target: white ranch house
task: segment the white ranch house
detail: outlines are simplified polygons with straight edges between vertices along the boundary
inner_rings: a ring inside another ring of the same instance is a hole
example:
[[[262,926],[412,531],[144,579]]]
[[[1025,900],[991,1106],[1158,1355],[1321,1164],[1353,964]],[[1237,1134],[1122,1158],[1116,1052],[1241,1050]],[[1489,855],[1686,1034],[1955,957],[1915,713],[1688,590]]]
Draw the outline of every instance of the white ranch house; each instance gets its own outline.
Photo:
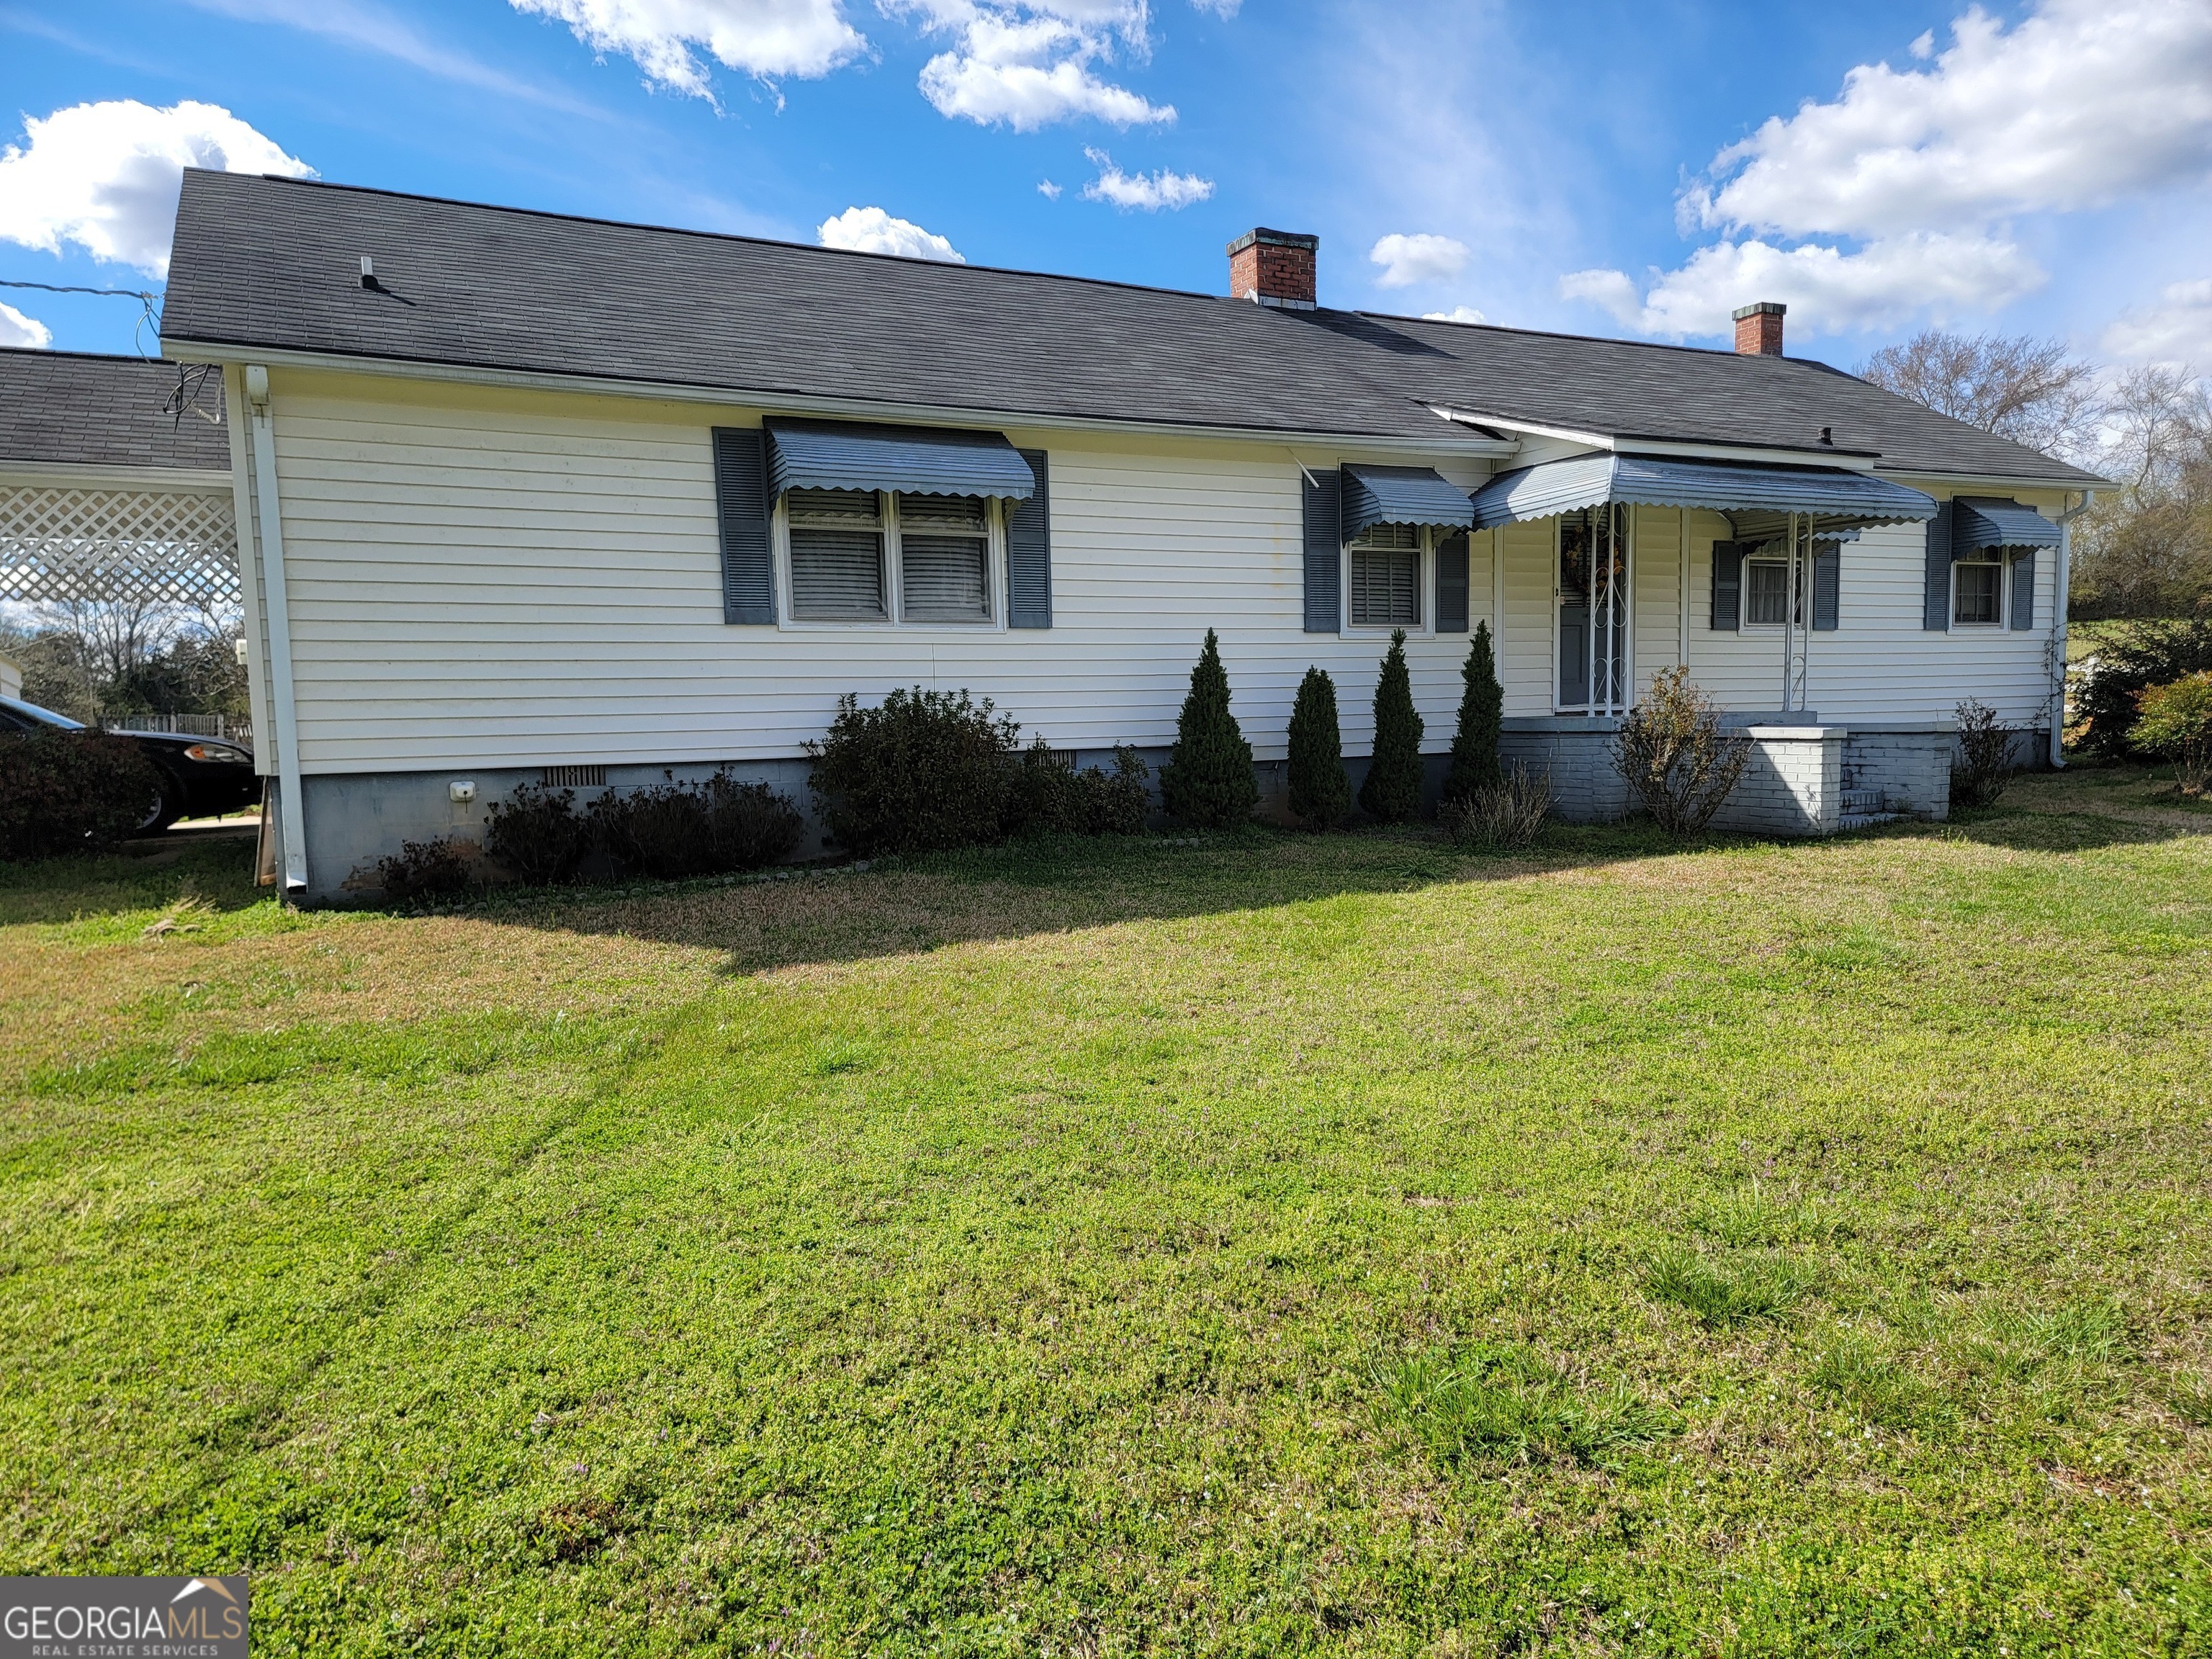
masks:
[[[1293,691],[1310,663],[1337,677],[1351,757],[1366,752],[1365,709],[1389,630],[1407,629],[1414,691],[1438,763],[1449,744],[1471,627],[1486,620],[1497,637],[1510,754],[1549,768],[1568,812],[1599,817],[1623,805],[1604,752],[1614,721],[1656,672],[1679,664],[1757,737],[1759,760],[1731,813],[1741,825],[1816,835],[1874,811],[1945,812],[1954,708],[1972,696],[2057,744],[2068,520],[2099,479],[1782,351],[1780,307],[1747,307],[1731,353],[1340,312],[1316,305],[1315,240],[1259,230],[1231,244],[1230,294],[1208,295],[635,227],[291,180],[189,172],[184,184],[163,334],[170,357],[222,368],[261,764],[275,778],[283,881],[307,900],[337,899],[405,840],[480,833],[486,806],[526,781],[614,787],[731,765],[805,796],[803,744],[823,732],[842,692],[872,699],[902,684],[968,689],[1085,760],[1123,742],[1163,756],[1205,630],[1218,629],[1238,715],[1276,800]]]

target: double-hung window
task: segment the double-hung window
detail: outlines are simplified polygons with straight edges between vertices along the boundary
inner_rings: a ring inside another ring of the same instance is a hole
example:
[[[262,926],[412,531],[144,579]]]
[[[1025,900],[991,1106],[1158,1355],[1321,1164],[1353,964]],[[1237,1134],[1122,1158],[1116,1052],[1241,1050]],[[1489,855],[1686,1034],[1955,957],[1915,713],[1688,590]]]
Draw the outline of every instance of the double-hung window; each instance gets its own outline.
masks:
[[[794,487],[784,495],[791,618],[799,622],[950,623],[989,624],[996,619],[992,513],[982,498]]]
[[[1749,559],[1745,562],[1743,580],[1745,608],[1744,622],[1748,625],[1782,626],[1803,620],[1802,598],[1791,595],[1789,562],[1778,559]]]
[[[1959,560],[1954,566],[1953,625],[1998,627],[2002,623],[2003,567],[1996,561]]]
[[[1418,526],[1379,523],[1366,529],[1348,546],[1348,617],[1352,627],[1416,627],[1421,623],[1421,591],[1425,532]]]

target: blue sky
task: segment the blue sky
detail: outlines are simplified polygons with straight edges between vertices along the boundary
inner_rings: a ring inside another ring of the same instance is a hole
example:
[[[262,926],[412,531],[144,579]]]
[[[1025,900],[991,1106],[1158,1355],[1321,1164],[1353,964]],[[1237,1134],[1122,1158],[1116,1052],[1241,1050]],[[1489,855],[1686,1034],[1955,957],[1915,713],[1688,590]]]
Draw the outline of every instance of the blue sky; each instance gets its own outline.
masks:
[[[36,6],[0,1],[0,277],[137,289],[159,281],[159,193],[185,155],[247,167],[302,165],[330,180],[808,241],[830,232],[956,251],[969,260],[1222,292],[1226,239],[1256,223],[1320,234],[1323,303],[1419,313],[1470,310],[1496,323],[1719,343],[1729,306],[1759,297],[1789,301],[1790,350],[1847,365],[1924,324],[2063,335],[2092,356],[2212,362],[2212,0],[2061,0],[1971,11],[1954,3],[1810,5],[1313,3],[1279,0],[205,0]],[[60,349],[130,350],[136,309],[125,302],[0,289],[0,298]]]

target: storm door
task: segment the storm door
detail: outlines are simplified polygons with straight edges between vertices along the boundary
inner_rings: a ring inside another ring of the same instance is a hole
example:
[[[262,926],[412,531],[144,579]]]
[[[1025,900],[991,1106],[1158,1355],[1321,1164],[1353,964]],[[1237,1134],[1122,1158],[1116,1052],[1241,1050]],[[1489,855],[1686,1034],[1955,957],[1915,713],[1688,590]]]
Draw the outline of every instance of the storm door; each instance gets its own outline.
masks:
[[[1558,590],[1558,708],[1562,711],[1606,713],[1625,711],[1628,702],[1629,563],[1625,507],[1615,505],[1565,515],[1560,523]]]

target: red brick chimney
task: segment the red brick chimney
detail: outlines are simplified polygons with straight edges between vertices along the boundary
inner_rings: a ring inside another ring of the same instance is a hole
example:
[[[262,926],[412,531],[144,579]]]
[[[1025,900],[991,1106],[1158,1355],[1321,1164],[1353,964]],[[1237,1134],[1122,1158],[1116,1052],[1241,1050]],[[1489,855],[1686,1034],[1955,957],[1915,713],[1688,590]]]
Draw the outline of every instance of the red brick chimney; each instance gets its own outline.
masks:
[[[1250,230],[1228,245],[1231,296],[1270,307],[1294,309],[1316,308],[1317,236],[1288,233],[1261,228]]]
[[[1735,327],[1735,352],[1740,355],[1783,356],[1784,349],[1784,319],[1787,307],[1777,301],[1760,301],[1736,309],[1732,314]]]

